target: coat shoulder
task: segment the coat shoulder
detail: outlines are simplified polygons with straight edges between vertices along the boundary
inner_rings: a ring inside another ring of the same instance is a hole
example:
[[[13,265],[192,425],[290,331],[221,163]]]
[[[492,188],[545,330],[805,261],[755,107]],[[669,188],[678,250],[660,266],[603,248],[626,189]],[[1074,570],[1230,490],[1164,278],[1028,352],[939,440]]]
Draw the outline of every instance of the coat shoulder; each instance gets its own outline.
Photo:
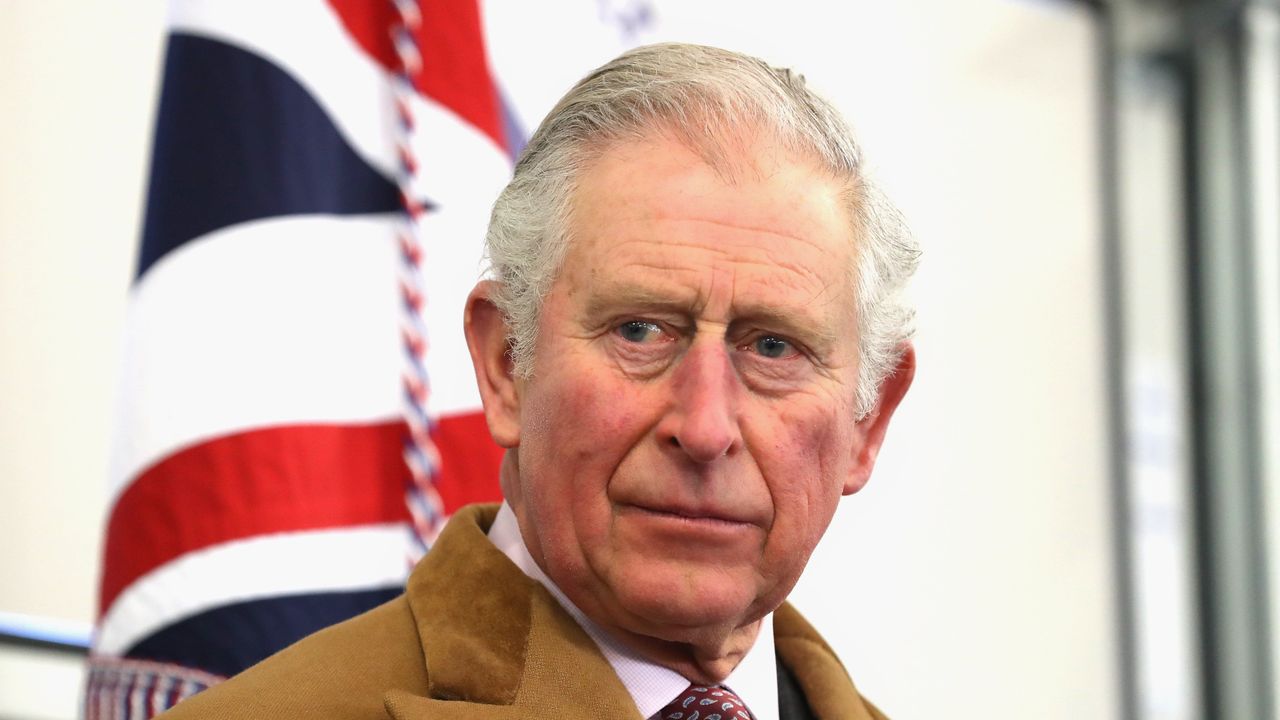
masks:
[[[390,690],[422,691],[428,680],[416,623],[404,595],[378,607],[307,637],[224,682],[186,700],[161,716],[166,720],[222,720],[269,717],[290,717],[303,712],[320,713],[323,717],[347,720],[386,719],[383,698]]]

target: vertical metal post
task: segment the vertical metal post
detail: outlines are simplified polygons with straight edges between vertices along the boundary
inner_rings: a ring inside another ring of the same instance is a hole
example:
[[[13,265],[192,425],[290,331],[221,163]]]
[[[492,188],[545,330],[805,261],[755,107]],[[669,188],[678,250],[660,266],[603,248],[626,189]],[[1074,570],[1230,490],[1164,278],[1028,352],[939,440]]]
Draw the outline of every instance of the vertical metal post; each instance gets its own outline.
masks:
[[[1126,717],[1146,719],[1275,720],[1280,658],[1271,633],[1280,619],[1273,582],[1280,582],[1280,557],[1267,564],[1268,552],[1280,554],[1280,8],[1275,0],[1114,0],[1108,7],[1110,107],[1109,192],[1114,193],[1108,262],[1116,264],[1109,282],[1113,391],[1124,400],[1112,410],[1121,454],[1116,463],[1117,543],[1124,608]]]
[[[1120,159],[1119,117],[1115,109],[1119,100],[1117,72],[1122,63],[1116,7],[1099,7],[1101,41],[1099,45],[1100,141],[1100,174],[1102,221],[1103,324],[1106,340],[1106,381],[1108,386],[1109,464],[1115,595],[1121,720],[1138,720],[1140,699],[1136,680],[1138,671],[1133,597],[1132,544],[1129,530],[1130,504],[1127,465],[1128,426],[1126,419],[1124,360],[1126,356],[1124,309],[1126,305],[1122,272],[1121,219],[1123,210],[1119,191]]]
[[[1188,65],[1187,150],[1191,197],[1188,209],[1187,265],[1190,271],[1189,318],[1191,333],[1196,506],[1200,537],[1198,542],[1206,714],[1211,719],[1274,718],[1270,668],[1269,615],[1263,508],[1260,384],[1251,208],[1253,183],[1250,168],[1244,46],[1246,17],[1242,3],[1206,2],[1189,9],[1185,15]]]
[[[1108,244],[1108,322],[1116,456],[1113,464],[1118,597],[1121,613],[1124,718],[1135,720],[1199,720],[1203,712],[1195,562],[1196,523],[1193,509],[1188,351],[1186,319],[1187,274],[1181,251],[1187,236],[1183,209],[1186,203],[1183,65],[1179,61],[1181,27],[1177,11],[1162,3],[1119,2],[1109,8],[1108,167],[1105,189],[1113,208]]]
[[[1247,65],[1245,79],[1247,91],[1246,111],[1249,124],[1247,161],[1252,181],[1252,255],[1258,378],[1259,428],[1262,484],[1266,498],[1263,511],[1268,537],[1266,544],[1269,565],[1267,594],[1271,611],[1271,679],[1273,714],[1280,720],[1280,700],[1273,695],[1280,691],[1280,639],[1274,634],[1280,630],[1280,458],[1280,2],[1250,4],[1246,11],[1245,57]]]

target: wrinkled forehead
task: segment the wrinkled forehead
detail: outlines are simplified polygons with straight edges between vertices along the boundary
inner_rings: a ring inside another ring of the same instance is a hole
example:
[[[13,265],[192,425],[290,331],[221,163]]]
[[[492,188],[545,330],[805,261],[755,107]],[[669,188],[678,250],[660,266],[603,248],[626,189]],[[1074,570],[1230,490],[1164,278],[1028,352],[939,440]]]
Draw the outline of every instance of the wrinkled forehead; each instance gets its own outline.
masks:
[[[762,140],[749,148],[740,161],[747,170],[730,179],[715,169],[697,151],[673,139],[659,136],[613,146],[584,172],[576,189],[571,242],[561,276],[577,291],[588,291],[624,267],[633,281],[640,277],[661,285],[683,284],[695,296],[707,296],[707,284],[730,276],[749,295],[761,295],[780,305],[799,298],[844,297],[852,306],[852,269],[855,259],[854,235],[842,187],[808,159],[796,157],[774,143]]]
[[[789,142],[758,126],[744,125],[713,137],[683,134],[675,126],[660,126],[632,136],[601,140],[577,172],[569,200],[563,229],[569,255],[585,240],[599,245],[619,242],[620,238],[610,234],[607,227],[622,220],[653,220],[680,213],[701,215],[707,221],[729,225],[741,223],[777,231],[779,245],[804,244],[820,239],[840,246],[840,256],[849,259],[839,267],[854,282],[859,232],[856,216],[860,180],[833,172],[812,152],[794,149]]]

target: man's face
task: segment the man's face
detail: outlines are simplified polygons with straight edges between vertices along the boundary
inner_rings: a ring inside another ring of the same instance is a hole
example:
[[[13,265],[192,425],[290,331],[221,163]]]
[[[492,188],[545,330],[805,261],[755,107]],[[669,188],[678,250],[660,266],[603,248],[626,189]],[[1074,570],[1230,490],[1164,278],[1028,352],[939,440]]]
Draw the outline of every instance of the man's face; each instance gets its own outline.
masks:
[[[575,604],[604,626],[679,642],[751,623],[784,600],[828,525],[840,496],[862,487],[880,441],[872,418],[859,422],[854,405],[858,350],[852,270],[855,244],[840,185],[816,167],[763,141],[755,143],[747,167],[729,182],[679,142],[657,138],[613,147],[581,175],[573,209],[572,244],[542,310],[532,378],[514,384],[519,427],[505,441],[516,447],[518,470],[503,483],[533,557]]]

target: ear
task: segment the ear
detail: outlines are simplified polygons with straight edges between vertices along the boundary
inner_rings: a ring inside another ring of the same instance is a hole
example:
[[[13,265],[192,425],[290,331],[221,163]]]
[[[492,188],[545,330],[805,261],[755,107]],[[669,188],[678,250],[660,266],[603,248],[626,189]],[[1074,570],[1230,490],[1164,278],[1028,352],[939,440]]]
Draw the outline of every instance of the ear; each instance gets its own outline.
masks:
[[[486,280],[478,283],[468,297],[464,314],[464,329],[489,430],[496,444],[509,449],[518,445],[520,437],[520,397],[508,340],[508,326],[502,314],[491,299],[497,283]]]
[[[853,451],[853,469],[844,486],[843,494],[850,495],[862,489],[869,479],[884,438],[890,419],[912,383],[916,367],[914,348],[910,343],[906,343],[895,369],[883,382],[876,405],[856,426]]]

